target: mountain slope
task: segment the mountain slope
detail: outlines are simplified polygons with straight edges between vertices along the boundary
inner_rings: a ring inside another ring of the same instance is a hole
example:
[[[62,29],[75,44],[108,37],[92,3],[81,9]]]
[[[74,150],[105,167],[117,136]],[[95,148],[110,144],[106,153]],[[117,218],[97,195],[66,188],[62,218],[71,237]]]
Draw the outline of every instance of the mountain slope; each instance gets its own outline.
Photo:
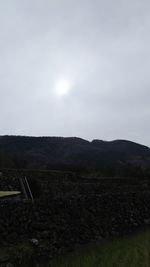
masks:
[[[150,162],[150,149],[147,147],[130,141],[124,140],[117,140],[108,142],[99,140],[94,140],[90,142],[80,138],[46,137],[35,137],[13,136],[0,136],[0,166],[3,167],[28,168],[40,168],[44,169],[49,167],[58,166],[71,166],[85,168],[100,168],[106,166],[113,166],[121,162]]]

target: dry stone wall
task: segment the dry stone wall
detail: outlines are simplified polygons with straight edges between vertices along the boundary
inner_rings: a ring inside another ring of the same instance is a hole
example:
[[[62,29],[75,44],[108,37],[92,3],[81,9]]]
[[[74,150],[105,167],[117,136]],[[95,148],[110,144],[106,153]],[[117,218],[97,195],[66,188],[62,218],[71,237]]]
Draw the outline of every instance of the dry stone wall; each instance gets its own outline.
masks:
[[[9,244],[14,243],[18,240],[25,240],[37,239],[39,243],[37,248],[38,256],[54,256],[69,248],[95,240],[99,240],[128,233],[147,225],[150,225],[150,180],[126,179],[90,179],[83,177],[79,177],[72,173],[48,172],[31,172],[27,171],[23,173],[15,172],[5,172],[0,178],[0,187],[9,190],[8,185],[14,190],[19,189],[18,177],[22,176],[26,176],[34,192],[34,202],[21,200],[16,202],[0,202],[0,229],[1,243]]]
[[[50,201],[46,200],[38,200],[33,204],[30,202],[0,203],[0,228],[1,242],[8,242],[12,243],[19,239],[25,238],[30,239],[35,238],[39,240],[39,253],[45,253],[52,256],[63,251],[65,249],[73,246],[76,244],[83,244],[91,241],[129,233],[142,226],[150,224],[150,207],[149,203],[150,199],[150,194],[134,194],[136,193],[122,194],[111,194],[102,196],[73,198],[52,200]]]

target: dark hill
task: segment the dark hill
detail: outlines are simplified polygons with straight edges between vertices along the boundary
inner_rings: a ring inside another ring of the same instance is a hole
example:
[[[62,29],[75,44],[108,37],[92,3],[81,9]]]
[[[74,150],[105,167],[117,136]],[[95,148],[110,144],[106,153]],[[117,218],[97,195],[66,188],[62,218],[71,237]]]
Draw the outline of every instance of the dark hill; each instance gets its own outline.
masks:
[[[68,168],[99,169],[107,167],[118,166],[118,164],[131,163],[135,162],[139,164],[150,162],[150,149],[147,147],[130,141],[122,140],[117,140],[108,142],[99,140],[94,140],[90,142],[80,138],[47,137],[35,137],[13,136],[0,136],[0,164],[1,168],[36,168],[40,169],[57,168]]]

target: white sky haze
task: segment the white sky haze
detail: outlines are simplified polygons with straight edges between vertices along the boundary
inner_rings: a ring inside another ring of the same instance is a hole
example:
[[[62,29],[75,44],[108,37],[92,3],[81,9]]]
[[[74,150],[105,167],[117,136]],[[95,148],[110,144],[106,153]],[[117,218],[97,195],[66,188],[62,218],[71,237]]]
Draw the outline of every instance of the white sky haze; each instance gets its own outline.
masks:
[[[0,2],[0,134],[60,136],[77,136],[87,139],[102,139],[106,140],[119,139],[128,139],[150,146],[150,139],[149,135],[150,129],[150,76],[149,72],[150,68],[150,1],[146,0],[92,0],[6,0]]]

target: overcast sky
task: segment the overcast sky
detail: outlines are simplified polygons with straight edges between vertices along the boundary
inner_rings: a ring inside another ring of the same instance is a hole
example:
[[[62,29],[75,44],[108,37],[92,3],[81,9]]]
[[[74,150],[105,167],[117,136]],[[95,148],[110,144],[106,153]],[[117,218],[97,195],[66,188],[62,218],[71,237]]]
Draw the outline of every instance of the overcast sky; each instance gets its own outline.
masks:
[[[96,139],[110,140],[115,139],[127,139],[142,143],[150,146],[150,24],[150,0],[42,0],[0,0],[0,134],[61,136],[78,136],[89,140]]]

